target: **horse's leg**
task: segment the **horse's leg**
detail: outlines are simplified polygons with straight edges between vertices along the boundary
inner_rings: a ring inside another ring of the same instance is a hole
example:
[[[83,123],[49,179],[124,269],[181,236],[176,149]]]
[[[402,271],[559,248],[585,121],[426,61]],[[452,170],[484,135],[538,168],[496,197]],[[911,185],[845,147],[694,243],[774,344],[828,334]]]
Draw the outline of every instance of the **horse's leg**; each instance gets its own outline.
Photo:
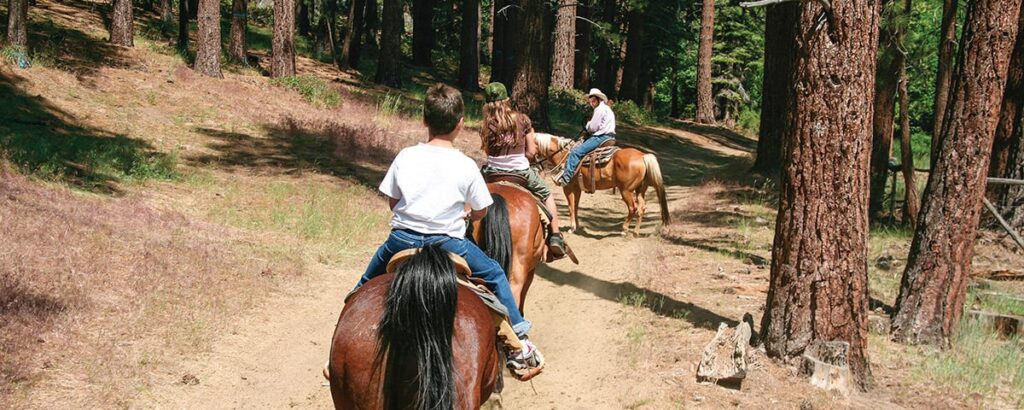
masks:
[[[632,190],[620,189],[620,195],[625,203],[627,207],[627,215],[623,224],[622,234],[625,235],[629,233],[629,229],[630,223],[636,211],[636,205],[634,199],[634,195]]]
[[[637,212],[636,221],[636,227],[633,233],[637,236],[639,236],[642,223],[642,219],[644,215],[646,207],[646,202],[645,198],[647,187],[645,186],[641,186],[636,193]]]
[[[564,193],[568,204],[570,225],[572,232],[576,232],[578,227],[578,207],[581,191],[578,184],[571,183],[563,188]]]

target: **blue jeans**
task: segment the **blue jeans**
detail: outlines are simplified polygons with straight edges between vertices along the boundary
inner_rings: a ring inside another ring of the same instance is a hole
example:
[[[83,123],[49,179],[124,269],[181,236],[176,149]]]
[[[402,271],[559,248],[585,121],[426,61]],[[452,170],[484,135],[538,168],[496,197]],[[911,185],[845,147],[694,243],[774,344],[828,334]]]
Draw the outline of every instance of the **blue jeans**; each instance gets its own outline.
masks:
[[[614,138],[614,134],[607,134],[603,135],[597,135],[590,137],[580,144],[571,150],[566,161],[564,172],[562,178],[566,181],[570,180],[575,174],[577,168],[581,162],[582,158],[599,147],[604,142]]]
[[[397,253],[403,250],[413,248],[419,248],[434,244],[440,244],[441,248],[464,258],[475,276],[483,279],[491,291],[495,293],[500,302],[508,309],[509,319],[516,334],[522,337],[530,330],[532,323],[524,319],[515,302],[506,274],[498,263],[483,253],[476,244],[467,239],[454,238],[443,234],[422,234],[409,230],[396,230],[391,231],[385,243],[381,245],[371,260],[365,272],[356,287],[357,289],[371,279],[385,273],[388,261]]]

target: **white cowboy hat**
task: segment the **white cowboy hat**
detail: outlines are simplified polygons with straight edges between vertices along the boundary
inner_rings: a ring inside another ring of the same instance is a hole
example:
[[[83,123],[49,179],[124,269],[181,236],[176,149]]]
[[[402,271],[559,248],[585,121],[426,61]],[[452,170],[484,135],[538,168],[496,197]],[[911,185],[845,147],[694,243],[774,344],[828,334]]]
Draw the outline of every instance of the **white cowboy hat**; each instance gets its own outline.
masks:
[[[605,102],[609,101],[608,100],[608,97],[598,89],[597,88],[593,88],[589,91],[588,95],[588,99],[590,97],[596,97]]]

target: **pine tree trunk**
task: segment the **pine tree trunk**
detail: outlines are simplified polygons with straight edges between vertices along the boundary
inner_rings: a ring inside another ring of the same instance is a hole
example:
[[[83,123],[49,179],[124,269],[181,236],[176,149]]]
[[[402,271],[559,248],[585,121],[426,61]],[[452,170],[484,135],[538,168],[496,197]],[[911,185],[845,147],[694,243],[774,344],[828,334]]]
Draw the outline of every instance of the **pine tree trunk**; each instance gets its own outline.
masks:
[[[1011,152],[1021,124],[1022,116],[1022,104],[1024,104],[1024,31],[1019,29],[1008,71],[1008,77],[995,134],[988,176],[1001,177],[1007,175],[1010,162]],[[989,198],[994,201],[998,201],[1006,191],[1008,185],[990,185],[987,190]],[[1022,13],[1019,25],[1024,25],[1024,13]]]
[[[490,82],[502,82],[504,74],[503,72],[505,56],[506,52],[505,47],[505,29],[507,25],[507,14],[501,12],[502,8],[506,5],[507,0],[492,0],[491,27],[491,40],[492,45],[491,56],[491,73]]]
[[[171,0],[160,0],[160,6],[161,18],[165,23],[169,23],[174,20],[174,16],[172,4]]]
[[[617,67],[615,62],[618,51],[613,42],[607,38],[603,38],[599,41],[598,48],[598,56],[596,64],[596,85],[608,95],[614,94],[616,78]],[[618,4],[616,0],[604,0],[601,16],[601,21],[611,27],[615,27],[618,8]]]
[[[885,188],[889,173],[888,168],[894,132],[895,112],[897,95],[900,54],[900,40],[895,27],[884,27],[880,27],[879,42],[883,49],[878,59],[874,102],[873,133],[871,163],[871,183],[869,213],[871,220],[877,220],[884,208]],[[883,2],[883,7],[894,7],[892,0]]]
[[[401,37],[403,32],[402,5],[401,0],[383,0],[381,43],[378,58],[378,65],[374,82],[396,88],[401,87],[400,61],[401,57]]]
[[[188,0],[188,19],[193,20],[197,18],[198,14],[198,10],[199,0]]]
[[[796,46],[794,33],[798,9],[794,3],[769,6],[766,12],[765,33],[765,49],[761,112],[756,160],[752,168],[752,171],[773,175],[782,168],[782,134],[787,115],[786,108],[791,97],[791,85]]]
[[[618,97],[623,100],[631,100],[642,106],[642,100],[641,96],[644,91],[639,88],[638,77],[640,76],[643,50],[644,46],[644,31],[645,25],[644,10],[634,5],[627,14],[628,26],[626,52],[624,61],[621,87],[618,93]]]
[[[768,356],[786,359],[798,358],[812,343],[819,341],[844,341],[849,343],[848,362],[855,383],[863,389],[871,384],[871,374],[866,356],[868,300],[867,288],[868,188],[871,136],[871,118],[877,51],[878,9],[876,0],[833,2],[831,25],[836,38],[843,41],[834,43],[825,29],[813,29],[823,6],[818,2],[800,2],[793,42],[802,44],[794,62],[791,84],[800,84],[786,106],[788,117],[783,135],[784,169],[782,173],[780,202],[772,260],[769,293],[762,321],[762,336]]]
[[[698,57],[696,115],[696,122],[706,124],[711,124],[715,122],[714,113],[714,105],[712,91],[712,58],[714,23],[714,0],[703,0]]]
[[[462,26],[460,39],[461,43],[460,65],[459,68],[460,87],[465,90],[474,91],[479,89],[479,75],[480,57],[479,48],[480,18],[481,6],[479,1],[471,0],[462,0]]]
[[[681,107],[679,95],[679,91],[678,74],[675,69],[672,69],[671,75],[670,106],[670,118],[679,118],[681,115]]]
[[[522,44],[522,54],[514,74],[511,89],[511,101],[514,108],[518,111],[528,115],[538,129],[548,128],[547,104],[550,79],[550,29],[546,23],[545,18],[546,8],[543,4],[543,0],[522,0],[523,23],[513,37],[517,38]]]
[[[272,41],[272,56],[271,73],[272,77],[295,76],[295,22],[294,15],[295,9],[293,0],[274,0],[274,23]]]
[[[28,6],[28,0],[8,0],[8,13],[7,40],[11,46],[18,47],[23,51],[27,51],[28,46],[27,42]]]
[[[551,70],[551,87],[557,89],[569,89],[573,88],[575,56],[576,14],[576,0],[560,0],[557,7],[554,37],[554,45]]]
[[[1024,186],[1018,185],[1008,187],[998,200],[1000,211],[1012,228],[1019,232],[1024,232]],[[1004,176],[1013,179],[1024,180],[1024,141],[1022,127],[1017,127],[1011,147],[1007,170]]]
[[[435,32],[433,24],[433,20],[435,0],[412,0],[413,27],[412,50],[414,64],[428,67],[432,66],[432,51],[435,41]]]
[[[909,112],[909,79],[907,75],[907,62],[905,54],[899,52],[897,58],[899,69],[899,101],[901,141],[901,160],[905,189],[904,208],[904,223],[908,223],[912,227],[916,227],[919,210],[919,202],[915,178],[914,160],[911,141],[911,134]],[[911,0],[904,0],[903,7],[903,17],[909,20],[912,10]],[[906,33],[906,27],[901,27],[897,37],[902,45]]]
[[[190,2],[187,0],[179,0],[178,27],[178,33],[177,48],[182,54],[187,53],[189,40],[189,27],[188,22],[189,10],[188,6]]]
[[[217,78],[223,77],[220,67],[221,41],[220,20],[220,0],[200,0],[198,14],[197,49],[194,67],[196,71],[204,75]]]
[[[590,72],[590,61],[592,37],[592,30],[591,23],[586,21],[580,21],[576,26],[576,50],[574,58],[574,88],[584,90],[588,89],[591,83]],[[580,18],[590,20],[592,19],[592,13],[589,3],[580,3],[577,9],[577,14]]]
[[[952,73],[956,48],[956,33],[957,8],[958,0],[944,0],[943,15],[941,26],[937,74],[936,75],[933,134],[931,149],[932,164],[937,155],[938,139],[941,134],[947,107],[950,88],[952,81]]]
[[[133,9],[131,0],[113,0],[113,12],[111,17],[110,30],[110,42],[117,45],[128,47],[133,47]]]
[[[377,0],[366,0],[364,22],[364,33],[365,35],[364,44],[372,50],[376,50],[378,46],[377,37],[379,24],[378,11],[378,4]]]
[[[229,36],[230,37],[228,54],[230,59],[234,62],[247,65],[247,22],[248,8],[247,6],[248,0],[232,0],[232,15]]]
[[[298,33],[300,36],[309,37],[310,33],[310,8],[306,1],[307,0],[298,0],[297,25]]]
[[[964,306],[986,177],[999,106],[1003,95],[1021,4],[1020,0],[977,0],[968,3],[967,15],[954,82],[951,89],[945,123],[938,143],[939,147],[924,194],[919,219],[902,282],[892,326],[893,339],[909,343],[946,344],[958,325]]]
[[[364,14],[366,6],[364,0],[351,0],[351,4],[348,19],[349,23],[345,34],[340,57],[341,68],[345,69],[350,68],[358,68],[359,62],[361,55],[361,46],[360,41],[364,27]]]

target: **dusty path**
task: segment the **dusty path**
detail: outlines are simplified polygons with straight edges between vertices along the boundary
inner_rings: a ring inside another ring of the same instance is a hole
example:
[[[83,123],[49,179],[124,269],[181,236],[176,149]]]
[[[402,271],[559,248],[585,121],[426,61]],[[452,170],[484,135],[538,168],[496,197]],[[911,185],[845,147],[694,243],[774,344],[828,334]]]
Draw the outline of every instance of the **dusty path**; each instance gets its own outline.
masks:
[[[541,268],[527,298],[526,314],[536,325],[531,335],[549,361],[548,369],[532,383],[519,383],[507,377],[507,386],[499,401],[504,408],[534,408],[583,409],[629,407],[636,400],[629,387],[616,382],[615,375],[630,368],[620,353],[629,331],[620,324],[624,309],[621,299],[635,289],[626,283],[640,250],[659,241],[653,234],[659,222],[654,193],[650,191],[647,218],[640,238],[623,237],[618,234],[625,208],[617,194],[601,192],[583,197],[581,208],[583,232],[568,237],[582,263],[578,267],[565,259]],[[199,384],[184,384],[181,373],[167,374],[164,383],[140,395],[135,405],[148,408],[331,408],[330,395],[319,370],[327,356],[334,323],[342,307],[341,298],[355,282],[363,267],[360,262],[341,269],[318,268],[284,293],[276,295],[239,322],[236,331],[222,339],[211,351],[183,365],[187,374],[197,377]],[[669,198],[679,198],[693,191],[688,187],[700,173],[691,168],[702,163],[679,158],[702,144],[713,145],[700,158],[716,165],[742,152],[695,134],[665,133],[656,137],[640,138],[636,142],[651,146],[670,142],[680,150],[662,159],[662,167],[669,179]]]

